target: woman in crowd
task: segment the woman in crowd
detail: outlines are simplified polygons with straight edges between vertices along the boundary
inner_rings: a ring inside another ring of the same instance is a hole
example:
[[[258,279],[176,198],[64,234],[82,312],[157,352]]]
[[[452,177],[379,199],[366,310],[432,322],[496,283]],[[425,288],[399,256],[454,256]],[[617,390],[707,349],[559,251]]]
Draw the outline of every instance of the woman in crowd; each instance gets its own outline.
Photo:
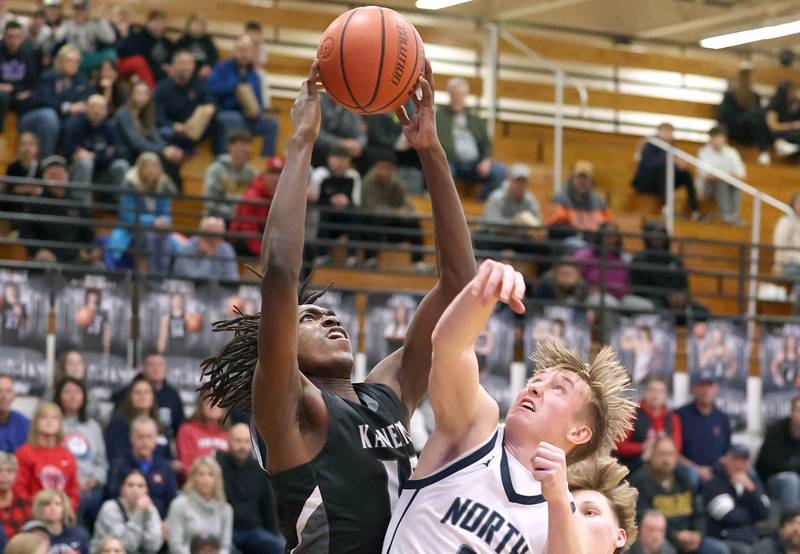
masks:
[[[232,540],[233,511],[231,506],[226,501],[221,469],[218,463],[211,457],[200,457],[195,460],[191,467],[187,481],[181,494],[171,503],[167,518],[169,554],[189,554],[191,539],[199,535],[216,537],[221,543],[220,554],[229,554]]]
[[[40,402],[32,419],[27,443],[21,446],[15,453],[18,463],[18,473],[14,488],[14,494],[26,498],[32,498],[43,488],[55,488],[66,493],[72,504],[72,510],[78,509],[79,501],[79,487],[76,460],[64,445],[64,425],[62,411],[54,402]]]
[[[206,79],[210,74],[213,67],[219,59],[218,51],[211,37],[207,31],[207,21],[198,14],[192,14],[187,21],[185,32],[175,45],[175,50],[185,50],[191,53],[196,63],[196,70],[197,74],[200,79]]]
[[[113,463],[115,459],[125,457],[131,452],[130,435],[130,423],[138,416],[147,416],[159,423],[159,410],[154,390],[149,381],[141,375],[137,375],[133,380],[116,412],[111,419],[106,430],[106,446],[109,461]],[[167,438],[160,429],[156,453],[166,459],[173,459]]]
[[[64,413],[65,445],[74,457],[78,465],[78,476],[80,491],[80,503],[77,516],[89,526],[100,507],[108,470],[108,464],[102,429],[98,422],[87,416],[87,391],[84,381],[70,377],[65,377],[56,384],[55,401]]]
[[[724,95],[718,113],[718,121],[726,127],[731,140],[744,144],[755,144],[759,148],[760,154],[758,160],[762,165],[768,165],[770,161],[769,150],[773,143],[772,134],[767,124],[765,112],[761,105],[761,98],[752,88],[752,70],[748,68],[742,68]]]
[[[103,505],[95,523],[95,529],[91,545],[92,552],[102,552],[102,546],[109,538],[118,537],[127,552],[142,554],[156,554],[163,544],[162,531],[162,521],[158,511],[148,494],[147,482],[140,470],[134,469],[124,476],[118,498],[107,500]]]
[[[766,109],[766,119],[767,125],[773,136],[777,137],[774,143],[776,153],[781,157],[786,157],[796,154],[800,149],[800,104],[798,100],[796,86],[789,80],[782,82],[777,88]]]
[[[172,226],[171,205],[171,196],[177,192],[171,179],[164,173],[161,161],[157,153],[145,152],[139,156],[134,167],[126,173],[126,190],[121,194],[119,216],[122,222],[130,224],[138,223],[146,228],[154,229],[143,231],[144,240],[140,246],[146,254],[147,267],[142,269],[150,272],[165,273],[169,270],[172,254],[170,233],[166,229]],[[128,228],[115,228],[112,233],[109,242],[112,261],[120,261],[128,248],[133,246],[134,234]]]
[[[126,554],[126,550],[121,540],[114,537],[106,537],[94,553],[95,554]]]
[[[6,167],[6,176],[21,179],[42,179],[42,170],[39,158],[39,141],[35,134],[30,132],[25,132],[20,135],[18,141],[17,158]],[[22,182],[9,182],[1,181],[0,186],[0,194],[22,197],[0,203],[0,210],[22,213],[29,210],[30,204],[24,201],[26,197],[38,197],[42,195],[43,189],[39,184]],[[19,232],[24,225],[23,221],[11,220],[11,228]]]
[[[38,492],[33,500],[32,515],[33,519],[40,521],[46,526],[50,535],[50,552],[80,552],[80,554],[89,554],[89,533],[81,526],[76,524],[76,517],[70,504],[70,500],[63,491],[56,489],[45,489]]]
[[[13,537],[30,517],[31,499],[14,494],[13,487],[17,474],[18,463],[14,456],[6,452],[0,452],[0,520],[7,538]]]
[[[218,451],[226,452],[228,448],[228,429],[222,424],[225,414],[222,408],[213,404],[206,398],[198,398],[197,406],[192,417],[180,426],[177,434],[176,443],[178,458],[182,464],[183,472],[187,474],[195,459],[201,456],[213,456]]]
[[[47,554],[48,550],[48,545],[45,539],[37,533],[20,533],[11,539],[7,544],[3,554]]]
[[[93,73],[93,83],[94,91],[106,98],[108,105],[108,111],[109,115],[113,115],[118,109],[124,105],[128,96],[128,92],[120,77],[116,60],[104,60],[98,69]]]

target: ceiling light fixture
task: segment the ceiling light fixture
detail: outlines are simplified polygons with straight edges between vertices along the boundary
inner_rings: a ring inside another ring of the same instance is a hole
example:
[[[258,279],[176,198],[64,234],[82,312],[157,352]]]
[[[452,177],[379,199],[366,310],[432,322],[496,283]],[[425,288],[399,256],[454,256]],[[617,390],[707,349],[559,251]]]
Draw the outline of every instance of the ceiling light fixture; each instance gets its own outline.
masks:
[[[416,0],[416,7],[419,9],[433,10],[437,10],[469,2],[472,0]]]
[[[752,29],[705,38],[700,41],[700,46],[711,49],[721,49],[759,41],[768,40],[796,34],[800,33],[800,20],[780,24]]]

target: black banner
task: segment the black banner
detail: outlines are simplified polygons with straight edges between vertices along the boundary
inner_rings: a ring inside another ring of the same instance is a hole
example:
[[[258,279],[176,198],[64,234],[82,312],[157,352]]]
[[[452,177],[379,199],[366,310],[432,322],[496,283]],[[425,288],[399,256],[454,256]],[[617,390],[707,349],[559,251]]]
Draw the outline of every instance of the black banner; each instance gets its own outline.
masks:
[[[762,409],[763,421],[765,425],[789,415],[792,399],[800,393],[800,324],[787,324],[762,324],[760,328],[760,341],[759,352],[760,369],[762,380]]]
[[[46,352],[49,305],[49,293],[42,276],[25,271],[0,270],[0,335],[0,372],[8,374],[15,380],[16,393],[40,395],[47,386]]]
[[[540,341],[549,340],[573,350],[577,350],[584,359],[588,359],[591,343],[591,333],[585,311],[565,306],[543,306],[529,308],[524,327],[524,345],[530,375],[533,369],[533,365],[528,356],[534,352]]]
[[[621,362],[629,371],[634,386],[638,389],[649,376],[656,375],[666,379],[669,384],[675,371],[676,348],[675,321],[670,316],[659,314],[643,314],[634,316],[620,317],[617,324],[611,331],[611,343]]]
[[[485,329],[476,342],[475,350],[480,370],[480,380],[482,385],[499,405],[501,416],[505,414],[513,402],[516,391],[510,390],[510,367],[513,361],[515,334],[517,327],[517,321],[515,315],[510,309],[498,304],[487,324]]]

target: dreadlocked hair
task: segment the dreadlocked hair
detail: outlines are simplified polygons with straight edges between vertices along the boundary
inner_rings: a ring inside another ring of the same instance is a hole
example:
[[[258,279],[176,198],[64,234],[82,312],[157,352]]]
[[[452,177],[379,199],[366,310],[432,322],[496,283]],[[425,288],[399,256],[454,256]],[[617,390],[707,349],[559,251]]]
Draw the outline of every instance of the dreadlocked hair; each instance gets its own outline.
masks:
[[[628,372],[618,361],[612,347],[605,347],[599,352],[591,364],[585,362],[578,352],[558,345],[551,341],[540,342],[537,349],[531,356],[535,366],[534,375],[550,369],[561,369],[574,372],[587,384],[590,390],[589,397],[582,414],[593,432],[589,442],[577,446],[567,456],[567,464],[576,463],[598,453],[609,454],[616,443],[624,439],[627,433],[633,426],[633,421],[636,405],[629,397],[632,391]]]
[[[636,506],[638,491],[627,482],[623,480],[630,471],[613,458],[601,455],[568,467],[568,482],[569,490],[574,493],[582,490],[595,491],[603,495],[607,499],[619,526],[625,530],[627,537],[626,544],[615,550],[615,554],[619,554],[635,542],[638,534],[636,523]]]
[[[234,311],[237,316],[232,319],[214,322],[211,329],[215,332],[232,332],[234,337],[225,344],[212,356],[205,359],[201,364],[203,384],[197,389],[199,394],[228,412],[250,413],[252,400],[252,384],[258,361],[258,335],[260,312],[255,314],[244,314],[238,306],[234,306]],[[308,290],[313,270],[298,288],[298,305],[314,303],[334,285],[330,284],[322,290]],[[249,269],[261,277],[261,273],[248,266]]]

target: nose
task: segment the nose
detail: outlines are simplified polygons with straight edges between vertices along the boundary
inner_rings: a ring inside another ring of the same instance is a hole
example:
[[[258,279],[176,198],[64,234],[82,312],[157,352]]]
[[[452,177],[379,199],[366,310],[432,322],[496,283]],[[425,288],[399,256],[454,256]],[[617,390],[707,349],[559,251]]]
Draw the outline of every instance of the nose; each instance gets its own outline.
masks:
[[[529,391],[534,397],[538,397],[542,395],[543,391],[543,384],[540,380],[535,382],[531,382],[528,387]]]
[[[327,315],[323,320],[323,326],[326,327],[334,327],[341,326],[341,323],[337,317],[333,315]]]

